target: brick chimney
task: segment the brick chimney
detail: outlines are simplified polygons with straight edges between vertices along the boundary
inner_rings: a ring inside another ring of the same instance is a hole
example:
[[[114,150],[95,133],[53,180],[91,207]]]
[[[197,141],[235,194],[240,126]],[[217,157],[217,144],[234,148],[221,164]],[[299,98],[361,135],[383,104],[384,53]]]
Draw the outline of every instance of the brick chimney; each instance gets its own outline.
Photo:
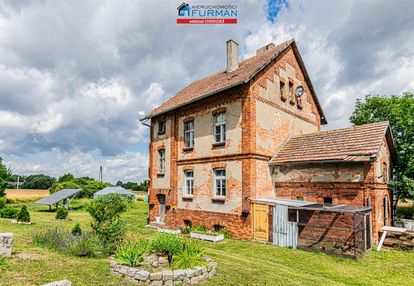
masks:
[[[235,41],[231,40],[228,40],[227,43],[227,72],[231,72],[237,69],[238,67],[238,45]]]

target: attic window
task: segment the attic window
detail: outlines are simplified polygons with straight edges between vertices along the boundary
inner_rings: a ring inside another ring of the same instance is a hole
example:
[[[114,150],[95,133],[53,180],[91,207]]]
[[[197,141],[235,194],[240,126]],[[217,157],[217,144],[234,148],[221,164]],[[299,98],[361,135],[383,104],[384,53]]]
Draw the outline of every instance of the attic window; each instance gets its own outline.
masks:
[[[293,91],[293,83],[291,82],[289,82],[289,98],[290,104],[294,105],[295,104],[294,100]]]
[[[280,96],[283,101],[286,101],[286,97],[284,96],[285,84],[284,82],[280,81]]]
[[[158,122],[158,134],[160,135],[165,134],[166,130],[166,120],[164,119],[159,119]]]
[[[324,202],[324,205],[327,206],[331,206],[333,203],[332,197],[325,197],[323,198]]]

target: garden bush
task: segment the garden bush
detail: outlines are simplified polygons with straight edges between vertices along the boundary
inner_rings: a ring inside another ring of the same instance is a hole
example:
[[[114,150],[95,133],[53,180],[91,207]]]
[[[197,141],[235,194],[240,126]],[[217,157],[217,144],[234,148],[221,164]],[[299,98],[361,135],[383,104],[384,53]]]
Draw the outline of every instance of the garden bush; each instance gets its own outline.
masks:
[[[67,218],[68,214],[68,209],[67,211],[64,207],[60,207],[56,210],[56,214],[55,218],[59,220],[62,220]]]
[[[204,233],[208,232],[207,231],[207,227],[204,225],[200,225],[198,226],[192,227],[191,230],[195,232]]]
[[[151,243],[150,249],[152,253],[153,252],[161,254],[174,255],[180,251],[181,251],[184,245],[184,239],[171,234],[169,234],[163,233],[156,236],[156,237]]]
[[[16,219],[19,212],[19,210],[15,208],[5,207],[6,208],[0,209],[0,217],[5,218],[7,218]]]
[[[82,233],[82,231],[79,223],[76,223],[74,227],[72,228],[71,232],[72,236],[80,236]]]
[[[68,231],[61,228],[55,227],[50,228],[42,229],[32,234],[32,241],[35,245],[43,247],[57,251],[65,254],[82,257],[91,257],[100,256],[102,253],[102,249],[101,244],[99,238],[95,235],[91,233],[86,233],[78,236],[74,236]]]
[[[98,237],[89,233],[85,233],[78,236],[71,236],[67,239],[65,244],[60,247],[62,252],[73,256],[82,257],[96,257],[102,255],[102,249],[100,241]]]
[[[6,197],[0,197],[0,209],[2,209],[6,206],[7,202],[7,201]]]
[[[139,265],[143,261],[143,257],[149,250],[149,242],[145,239],[139,239],[141,240],[131,242],[131,241],[125,243],[118,247],[115,253],[115,258],[117,263],[134,267]]]
[[[121,218],[121,214],[126,211],[127,206],[127,202],[119,196],[115,194],[109,194],[100,196],[91,202],[87,209],[92,218],[91,226],[93,230],[99,237],[108,254],[112,254],[116,247],[116,243],[121,240],[126,230],[125,222]]]
[[[189,242],[184,244],[183,248],[177,253],[173,257],[171,267],[174,269],[191,269],[197,266],[203,266],[207,264],[205,260],[202,257],[204,250],[199,246],[193,242]]]
[[[17,221],[22,222],[30,222],[30,215],[27,209],[26,205],[23,205],[17,215]]]

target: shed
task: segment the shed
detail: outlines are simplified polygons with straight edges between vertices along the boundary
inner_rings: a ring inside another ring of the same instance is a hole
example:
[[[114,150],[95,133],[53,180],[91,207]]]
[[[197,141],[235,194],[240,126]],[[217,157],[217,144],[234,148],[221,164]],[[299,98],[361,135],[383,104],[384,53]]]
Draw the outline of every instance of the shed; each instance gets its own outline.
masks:
[[[93,197],[95,199],[99,196],[109,194],[114,194],[125,195],[135,197],[135,194],[122,187],[118,186],[114,186],[116,187],[107,187],[95,193]]]
[[[264,216],[269,217],[268,224],[268,230],[262,226],[259,228],[254,226],[255,232],[258,229],[264,230],[264,238],[276,245],[288,247],[308,249],[315,249],[342,255],[356,257],[372,247],[371,236],[371,207],[367,206],[361,206],[322,204],[311,202],[281,198],[273,198],[271,199],[257,199],[253,201],[254,205],[254,212],[253,216],[259,218],[260,214],[257,210],[262,210]],[[256,218],[253,223],[256,224]]]

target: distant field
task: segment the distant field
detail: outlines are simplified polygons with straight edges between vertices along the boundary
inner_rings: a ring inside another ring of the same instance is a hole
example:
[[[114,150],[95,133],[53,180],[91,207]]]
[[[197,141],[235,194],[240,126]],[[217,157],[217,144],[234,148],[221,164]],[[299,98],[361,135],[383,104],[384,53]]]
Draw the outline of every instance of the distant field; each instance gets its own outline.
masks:
[[[49,195],[49,191],[48,189],[44,190],[28,189],[6,189],[6,197],[11,200],[15,201],[19,201],[21,202],[38,200],[39,199],[45,197]]]

